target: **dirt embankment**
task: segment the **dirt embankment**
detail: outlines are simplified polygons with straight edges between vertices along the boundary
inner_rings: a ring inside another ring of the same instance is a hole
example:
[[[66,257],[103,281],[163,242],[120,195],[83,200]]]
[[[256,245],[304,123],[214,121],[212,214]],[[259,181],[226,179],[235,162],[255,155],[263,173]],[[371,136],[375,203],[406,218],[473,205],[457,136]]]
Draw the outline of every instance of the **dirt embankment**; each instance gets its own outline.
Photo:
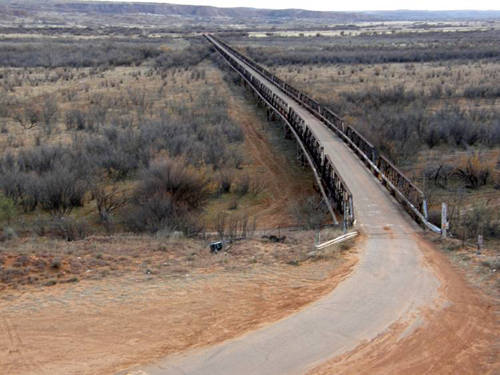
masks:
[[[394,325],[386,332],[374,340],[361,345],[354,350],[331,360],[310,371],[307,375],[354,374],[475,374],[500,374],[500,364],[498,360],[498,302],[483,295],[479,289],[471,287],[465,280],[463,273],[451,265],[446,256],[434,249],[432,244],[423,239],[419,239],[426,263],[433,268],[441,283],[440,291],[441,297],[437,307],[430,307],[423,311],[422,317],[412,322],[400,322]]]
[[[172,353],[200,346],[214,344],[236,336],[287,316],[329,292],[349,274],[358,257],[353,252],[342,255],[337,251],[319,259],[296,262],[282,262],[279,257],[287,255],[291,248],[300,248],[304,240],[303,252],[310,248],[312,236],[308,235],[293,245],[267,243],[260,241],[243,243],[226,254],[204,255],[194,261],[207,266],[197,268],[177,267],[183,271],[175,274],[161,272],[151,265],[152,274],[130,271],[129,275],[109,276],[104,279],[86,279],[76,283],[69,283],[38,289],[6,290],[0,300],[0,367],[2,373],[28,375],[111,374],[134,365],[148,363]],[[173,262],[172,254],[166,252],[155,255],[156,262],[163,253],[164,262]]]

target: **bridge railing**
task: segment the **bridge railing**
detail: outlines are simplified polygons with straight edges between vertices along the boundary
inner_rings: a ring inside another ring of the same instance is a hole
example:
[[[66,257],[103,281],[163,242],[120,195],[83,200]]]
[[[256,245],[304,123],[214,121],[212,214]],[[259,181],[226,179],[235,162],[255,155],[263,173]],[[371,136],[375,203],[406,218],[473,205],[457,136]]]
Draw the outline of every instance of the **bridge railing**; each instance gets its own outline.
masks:
[[[320,186],[320,189],[336,222],[336,218],[332,210],[332,206],[343,215],[343,222],[345,227],[352,226],[354,220],[353,199],[350,191],[328,156],[323,153],[323,149],[319,141],[311,130],[307,127],[303,118],[297,113],[282,99],[277,95],[263,82],[242,65],[238,60],[233,57],[215,43],[213,43],[214,47],[225,59],[246,81],[269,106],[287,123],[303,150],[314,172]],[[233,53],[232,49],[221,42],[216,40],[222,45]],[[248,63],[249,58],[240,58]],[[207,40],[211,41],[208,35]]]
[[[321,178],[327,196],[333,203],[336,210],[344,215],[344,221],[347,221],[350,226],[354,220],[353,203],[352,194],[328,155],[324,154],[323,149],[319,141],[309,127],[307,127],[304,120],[290,106],[288,115],[288,119],[290,123],[294,128],[307,148],[317,170]]]
[[[434,231],[440,230],[428,222],[427,205],[423,192],[383,155],[361,134],[351,126],[346,124],[340,117],[328,108],[322,106],[316,101],[276,76],[246,56],[237,51],[223,41],[212,36],[215,40],[266,78],[307,109],[316,117],[343,139],[347,144],[380,180],[414,218],[421,222]]]

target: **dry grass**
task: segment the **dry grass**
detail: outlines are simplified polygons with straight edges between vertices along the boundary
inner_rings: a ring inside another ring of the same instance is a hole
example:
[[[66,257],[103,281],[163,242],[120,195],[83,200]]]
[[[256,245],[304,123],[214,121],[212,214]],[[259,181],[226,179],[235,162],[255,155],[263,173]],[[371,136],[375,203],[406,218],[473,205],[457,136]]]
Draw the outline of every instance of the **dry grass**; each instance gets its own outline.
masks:
[[[402,85],[409,91],[418,93],[417,98],[426,97],[425,112],[432,113],[441,109],[456,106],[463,110],[490,113],[494,114],[500,112],[500,101],[496,98],[470,98],[465,95],[467,89],[484,86],[491,86],[499,77],[500,65],[497,61],[485,60],[475,61],[448,61],[421,63],[388,63],[380,64],[292,65],[274,66],[270,69],[279,76],[323,103],[344,103],[343,93],[362,93],[374,88],[386,90]],[[430,149],[425,146],[417,148],[415,152],[396,161],[403,172],[427,192],[430,209],[438,209],[443,201],[452,203],[459,194],[462,198],[465,209],[479,203],[494,207],[500,206],[500,195],[498,191],[500,172],[500,149],[498,145],[488,148],[482,145],[462,146],[449,144]],[[473,150],[483,164],[488,165],[491,172],[487,185],[476,189],[467,189],[462,182],[451,180],[449,188],[444,189],[433,186],[433,182],[424,177],[425,171],[443,165],[447,165],[458,168],[463,164],[463,160],[471,157]],[[349,112],[357,105],[353,103],[349,109],[343,108],[345,120],[351,124],[361,123],[370,124],[370,118],[363,118],[362,102],[357,106],[355,114]],[[405,108],[393,109],[404,112]],[[435,94],[435,90],[440,90],[440,94]]]
[[[500,63],[492,61],[477,61],[475,62],[448,62],[414,63],[355,64],[357,65],[346,64],[326,65],[284,66],[274,67],[273,72],[305,92],[309,93],[315,98],[322,102],[335,102],[341,92],[359,92],[371,87],[377,87],[385,89],[399,85],[403,85],[408,89],[418,90],[430,95],[437,86],[441,86],[444,92],[448,90],[460,96],[467,87],[488,84],[498,79]],[[469,101],[459,98],[452,98],[447,102],[457,102],[465,106],[493,108],[500,108],[500,102],[493,100]],[[435,109],[443,103],[436,103]]]
[[[31,68],[27,70],[22,69],[4,68],[0,71],[0,75],[4,77],[0,83],[4,88],[4,95],[11,100],[40,106],[45,95],[54,99],[58,106],[58,113],[52,134],[44,135],[42,127],[38,126],[30,131],[23,129],[10,113],[3,119],[7,129],[0,136],[0,144],[3,150],[12,151],[24,147],[33,147],[37,137],[43,137],[44,144],[67,143],[77,131],[67,130],[64,122],[67,112],[73,109],[85,111],[92,107],[98,107],[106,110],[107,120],[127,120],[131,126],[139,126],[143,119],[156,119],[162,110],[170,114],[175,113],[193,102],[201,92],[208,87],[216,91],[220,73],[212,64],[206,63],[189,69],[172,68],[165,71],[155,70],[148,66],[104,68]],[[143,107],[144,113],[143,118],[137,117],[138,107]]]
[[[226,108],[219,116],[232,122],[232,126],[241,128],[245,137],[243,148],[236,144],[227,146],[242,158],[241,166],[234,167],[228,166],[214,172],[201,165],[200,170],[208,173],[213,179],[211,189],[215,193],[219,173],[231,176],[233,190],[238,189],[241,181],[250,178],[250,190],[248,194],[231,193],[219,195],[213,194],[202,220],[209,229],[213,229],[214,218],[221,212],[242,215],[259,216],[258,227],[285,226],[294,224],[287,213],[287,203],[296,197],[315,193],[312,189],[312,177],[309,171],[300,169],[294,165],[293,156],[294,145],[289,142],[282,142],[276,132],[271,129],[264,116],[249,102],[244,89],[232,87],[234,83],[225,81],[224,74],[211,61],[206,60],[200,64],[187,68],[153,69],[148,62],[138,67],[90,68],[60,68],[0,69],[0,85],[5,93],[5,101],[15,103],[24,103],[39,110],[43,109],[44,100],[49,97],[56,103],[58,111],[50,133],[46,132],[42,125],[26,130],[15,118],[21,107],[17,110],[10,109],[3,114],[3,129],[0,133],[0,148],[6,152],[15,154],[22,150],[30,149],[39,144],[50,145],[70,144],[78,136],[86,132],[66,126],[66,117],[74,110],[90,113],[105,113],[97,121],[103,124],[119,124],[128,129],[138,128],[146,121],[156,121],[167,115],[169,121],[189,122],[191,118],[204,118],[213,111],[210,100],[222,100]],[[101,231],[93,203],[90,199],[84,208],[74,210],[73,217],[88,219],[93,228]],[[132,191],[134,184],[134,178],[113,183],[119,190]],[[35,215],[22,215],[25,220],[18,231],[25,232],[24,223],[30,223],[39,214],[38,210]],[[286,202],[273,202],[284,187],[288,192]],[[175,45],[162,47],[167,50],[182,48],[182,40],[176,40]],[[272,147],[278,147],[283,157],[272,151]],[[294,178],[282,179],[290,173]],[[271,203],[273,210],[267,209]],[[206,99],[206,105],[201,104]]]
[[[91,236],[83,240],[71,242],[44,237],[22,238],[14,239],[0,244],[0,290],[31,290],[35,288],[85,280],[98,280],[108,277],[121,277],[133,275],[140,277],[147,275],[154,278],[163,278],[176,277],[194,272],[201,273],[221,272],[225,270],[243,271],[249,267],[268,266],[275,264],[299,264],[311,258],[315,233],[311,232],[299,232],[282,229],[248,234],[250,239],[235,242],[229,245],[219,254],[210,254],[209,243],[219,238],[215,235],[202,239],[190,239],[177,236],[169,237],[142,235],[129,235]],[[271,234],[287,237],[284,243],[274,243],[265,238],[260,237]],[[333,254],[325,253],[320,256],[327,259]]]

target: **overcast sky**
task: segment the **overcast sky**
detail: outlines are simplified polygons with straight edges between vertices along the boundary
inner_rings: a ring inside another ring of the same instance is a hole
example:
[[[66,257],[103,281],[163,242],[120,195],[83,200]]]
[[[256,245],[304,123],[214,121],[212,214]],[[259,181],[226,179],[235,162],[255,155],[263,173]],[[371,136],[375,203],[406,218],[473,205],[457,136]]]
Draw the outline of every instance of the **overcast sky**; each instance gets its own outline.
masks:
[[[415,0],[411,1],[405,0],[378,0],[374,1],[362,0],[334,1],[336,0],[310,0],[306,1],[292,0],[189,0],[175,0],[171,1],[159,0],[126,0],[124,1],[160,2],[179,4],[202,5],[210,5],[220,7],[248,7],[261,8],[284,9],[292,8],[318,10],[344,11],[355,10],[394,10],[398,9],[427,10],[460,10],[464,9],[485,10],[500,10],[500,0],[494,0]],[[124,0],[112,0],[115,1],[122,1]]]

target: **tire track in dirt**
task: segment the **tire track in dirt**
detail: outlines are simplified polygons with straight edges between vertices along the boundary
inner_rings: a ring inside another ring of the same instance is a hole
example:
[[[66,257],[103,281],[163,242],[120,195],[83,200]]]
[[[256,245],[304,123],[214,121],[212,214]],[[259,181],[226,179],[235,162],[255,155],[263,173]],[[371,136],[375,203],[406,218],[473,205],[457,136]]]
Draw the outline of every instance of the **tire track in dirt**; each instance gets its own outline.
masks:
[[[357,261],[357,256],[353,254],[341,258],[308,262],[300,266],[274,265],[250,268],[244,271],[230,271],[211,274],[195,273],[187,277],[145,279],[141,281],[134,276],[124,279],[89,280],[36,291],[10,301],[0,300],[0,375],[26,375],[113,374],[122,369],[140,363],[148,363],[170,353],[180,352],[192,347],[201,347],[230,339],[293,313],[327,293],[349,275]]]
[[[11,359],[6,365],[0,364],[5,374],[12,374],[16,373],[20,370],[41,374],[43,373],[42,369],[31,357],[26,351],[24,343],[15,325],[6,317],[2,317],[1,323],[3,334],[7,339],[7,345],[5,349]]]
[[[313,194],[312,186],[312,182],[308,185],[304,186],[304,176],[298,176],[291,166],[295,161],[286,159],[283,155],[277,154],[270,142],[266,139],[266,135],[258,129],[258,125],[261,121],[251,108],[238,97],[229,94],[229,116],[240,125],[245,135],[245,147],[253,159],[254,163],[259,167],[265,169],[266,183],[271,197],[266,203],[267,208],[260,209],[258,213],[260,222],[261,219],[272,224],[287,225],[293,225],[293,220],[287,212],[290,202],[297,198],[299,199],[308,194]]]

